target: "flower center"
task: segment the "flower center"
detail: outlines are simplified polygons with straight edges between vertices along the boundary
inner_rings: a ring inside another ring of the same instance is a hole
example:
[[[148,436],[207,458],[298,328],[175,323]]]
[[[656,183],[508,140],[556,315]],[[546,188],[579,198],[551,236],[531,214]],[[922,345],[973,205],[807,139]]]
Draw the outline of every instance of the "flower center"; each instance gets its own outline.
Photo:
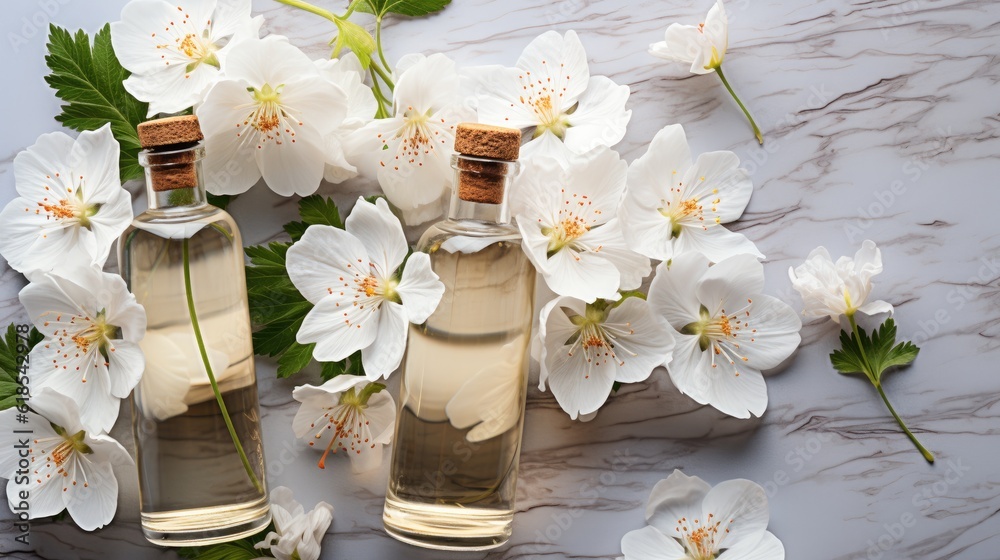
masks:
[[[369,383],[359,393],[352,387],[341,394],[337,405],[327,408],[323,416],[316,422],[312,423],[311,427],[315,428],[317,423],[321,424],[319,432],[313,436],[317,439],[321,438],[325,430],[334,430],[334,435],[325,450],[318,464],[319,468],[325,469],[325,461],[332,450],[335,454],[337,450],[350,451],[360,454],[363,448],[374,449],[376,445],[372,440],[372,434],[369,426],[370,422],[366,417],[364,412],[372,395],[383,390],[386,386],[378,383]],[[315,442],[309,442],[311,447]]]
[[[695,221],[700,222],[704,222],[703,207],[697,198],[690,198],[686,200],[676,200],[672,202],[666,202],[666,206],[659,209],[661,214],[670,220],[671,226],[671,238],[679,237],[683,229],[683,225],[687,222]]]
[[[106,310],[101,310],[95,317],[75,315],[63,321],[65,317],[61,314],[57,314],[53,318],[51,313],[42,314],[41,319],[53,319],[71,327],[83,326],[79,330],[71,331],[67,328],[62,328],[57,331],[56,340],[45,345],[58,344],[61,351],[61,357],[65,359],[78,359],[92,351],[95,346],[103,358],[105,366],[109,365],[109,353],[114,351],[110,341],[118,333],[118,327],[108,322],[106,318]],[[88,372],[76,366],[74,373],[82,373],[81,383],[86,383]],[[60,366],[56,363],[55,367],[61,369],[68,369],[68,366]],[[51,321],[45,320],[45,326],[49,325]]]
[[[687,552],[688,557],[692,560],[712,560],[716,558],[716,554],[725,534],[729,532],[728,526],[732,524],[734,520],[730,520],[723,529],[721,521],[716,521],[714,514],[709,513],[704,525],[698,518],[691,522],[684,518],[678,520],[676,530]]]
[[[257,105],[255,111],[247,121],[257,131],[265,134],[273,132],[280,127],[282,119],[285,115],[280,101],[282,85],[275,88],[266,83],[261,89],[251,88],[254,99]]]
[[[220,69],[220,63],[216,53],[220,48],[210,40],[209,30],[205,29],[201,35],[189,32],[182,36],[175,35],[172,43],[157,44],[155,48],[174,51],[190,60],[185,69],[186,73],[190,74],[201,64],[207,64]],[[171,23],[171,27],[175,32],[180,30]],[[161,59],[166,59],[166,55],[161,55]],[[170,61],[165,61],[165,65],[170,65]],[[172,30],[168,27],[168,32]]]
[[[699,346],[702,351],[712,350],[712,368],[718,367],[715,361],[716,356],[726,359],[734,368],[736,377],[740,375],[735,366],[737,360],[745,362],[750,360],[740,353],[741,343],[746,342],[746,337],[739,337],[744,332],[749,331],[749,342],[754,343],[757,330],[750,327],[752,299],[748,299],[746,306],[732,314],[727,314],[725,309],[721,309],[718,317],[712,317],[705,306],[701,306],[699,320],[684,326],[681,331],[684,334],[699,336]]]
[[[70,196],[54,201],[48,197],[44,197],[37,205],[36,214],[45,214],[47,219],[52,219],[62,222],[74,222],[78,225],[89,229],[91,225],[91,218],[97,214],[101,208],[101,204],[88,204],[83,199],[83,188],[82,184],[75,189],[70,188],[66,189]],[[46,191],[51,190],[47,185]],[[81,183],[84,177],[80,176]],[[29,207],[26,211],[30,211]]]
[[[527,102],[532,108],[539,122],[533,136],[535,138],[542,136],[545,132],[550,132],[559,138],[564,139],[567,130],[572,126],[568,118],[567,113],[557,110],[554,106],[552,100],[551,95],[546,95]]]
[[[569,212],[567,216],[560,221],[557,226],[542,228],[542,233],[550,239],[548,247],[548,256],[550,257],[557,252],[566,246],[571,244],[585,234],[591,229],[584,218]]]

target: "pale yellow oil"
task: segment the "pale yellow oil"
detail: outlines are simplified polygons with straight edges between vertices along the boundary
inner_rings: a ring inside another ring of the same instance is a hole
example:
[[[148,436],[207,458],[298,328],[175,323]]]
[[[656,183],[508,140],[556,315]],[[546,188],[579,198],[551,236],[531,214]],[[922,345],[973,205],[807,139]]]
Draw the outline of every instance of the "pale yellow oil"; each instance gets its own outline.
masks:
[[[161,545],[200,545],[231,540],[260,530],[271,522],[264,476],[264,461],[241,241],[236,225],[227,213],[206,205],[192,215],[175,212],[166,216],[158,213],[140,215],[122,237],[120,256],[123,275],[147,315],[147,333],[142,343],[147,367],[131,398],[141,500],[141,525],[148,540]],[[193,298],[207,354],[234,428],[259,485],[254,485],[238,453],[210,383],[194,334],[186,295],[182,255],[186,236]]]
[[[476,550],[502,545],[510,537],[524,409],[535,277],[534,270],[522,250],[516,230],[508,226],[491,226],[469,231],[451,221],[432,227],[423,237],[419,249],[429,253],[433,269],[447,288],[437,310],[424,324],[411,326],[402,374],[400,403],[383,521],[388,532],[404,541],[430,548]]]

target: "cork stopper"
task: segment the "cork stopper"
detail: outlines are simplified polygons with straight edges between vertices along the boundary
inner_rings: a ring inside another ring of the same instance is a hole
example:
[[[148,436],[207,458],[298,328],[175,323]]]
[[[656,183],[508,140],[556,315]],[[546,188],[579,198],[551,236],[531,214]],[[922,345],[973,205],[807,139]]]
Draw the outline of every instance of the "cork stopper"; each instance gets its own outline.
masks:
[[[204,138],[197,116],[187,115],[153,120],[139,124],[137,128],[140,144],[146,151],[146,163],[150,170],[150,177],[153,190],[159,192],[196,187],[199,183],[195,162],[200,158],[194,150],[187,149]]]
[[[163,148],[163,147],[196,142],[204,139],[197,116],[191,115],[185,115],[158,119],[145,122],[138,125],[137,130],[141,147],[145,149]]]
[[[455,140],[455,150],[466,158],[459,157],[457,164],[459,170],[458,195],[460,199],[471,202],[490,204],[499,204],[503,202],[508,163],[517,160],[521,142],[521,134],[520,130],[475,123],[463,123],[458,125]]]

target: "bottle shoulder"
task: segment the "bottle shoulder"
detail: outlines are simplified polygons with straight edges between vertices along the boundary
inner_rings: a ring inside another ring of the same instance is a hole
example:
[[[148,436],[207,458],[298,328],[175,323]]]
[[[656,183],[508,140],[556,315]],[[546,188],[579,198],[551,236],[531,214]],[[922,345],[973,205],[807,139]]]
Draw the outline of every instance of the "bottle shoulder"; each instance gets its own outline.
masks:
[[[430,253],[443,249],[451,253],[457,252],[470,253],[498,243],[513,245],[521,245],[521,236],[517,227],[512,224],[500,224],[474,221],[470,220],[444,220],[429,227],[421,237],[417,245],[418,250]]]
[[[174,239],[186,239],[191,238],[205,230],[210,230],[231,240],[240,240],[241,236],[237,225],[233,217],[227,212],[217,207],[210,205],[200,207],[188,210],[178,209],[172,209],[168,211],[148,210],[136,216],[123,234],[123,238],[138,230],[163,238]]]

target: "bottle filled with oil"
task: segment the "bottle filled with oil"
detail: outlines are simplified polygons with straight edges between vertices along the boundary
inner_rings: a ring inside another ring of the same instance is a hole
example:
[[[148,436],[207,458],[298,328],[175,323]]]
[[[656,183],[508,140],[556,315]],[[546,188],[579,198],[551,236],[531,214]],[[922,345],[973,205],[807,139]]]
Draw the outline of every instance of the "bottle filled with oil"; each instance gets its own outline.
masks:
[[[404,361],[389,483],[383,517],[386,531],[399,540],[434,549],[482,550],[502,545],[510,537],[524,412],[532,318],[535,271],[522,249],[519,232],[511,222],[506,202],[509,185],[516,174],[521,131],[478,125],[459,125],[456,137],[456,185],[447,219],[427,229],[417,248],[429,254],[433,270],[447,288],[436,311],[422,325],[411,325]]]
[[[123,277],[147,313],[148,330],[141,344],[146,360],[145,371],[131,398],[141,504],[141,525],[146,538],[156,544],[170,546],[206,545],[235,539],[263,530],[271,521],[265,479],[263,451],[241,238],[232,216],[207,203],[200,161],[204,154],[197,117],[187,116],[151,121],[140,126],[139,134],[144,150],[139,157],[146,170],[149,209],[137,217],[119,240],[119,260]]]

